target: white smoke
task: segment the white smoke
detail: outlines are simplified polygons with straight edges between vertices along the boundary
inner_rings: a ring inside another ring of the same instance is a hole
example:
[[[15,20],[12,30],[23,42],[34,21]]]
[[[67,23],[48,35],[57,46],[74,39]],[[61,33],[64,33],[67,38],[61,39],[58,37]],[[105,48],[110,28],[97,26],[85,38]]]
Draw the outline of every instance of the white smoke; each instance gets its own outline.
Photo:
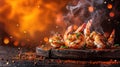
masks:
[[[67,19],[67,23],[68,22],[71,24],[78,24],[79,25],[85,22],[86,22],[91,19],[93,20],[93,22],[91,30],[94,30],[101,33],[104,33],[101,25],[103,20],[105,20],[103,18],[105,14],[104,9],[105,8],[101,8],[102,6],[100,5],[103,5],[104,1],[105,0],[72,0],[77,2],[77,4],[76,5],[70,4],[66,6],[66,7],[68,11],[68,13],[65,17],[65,22]],[[94,9],[94,11],[93,12],[89,12],[88,8],[90,7],[93,7]]]

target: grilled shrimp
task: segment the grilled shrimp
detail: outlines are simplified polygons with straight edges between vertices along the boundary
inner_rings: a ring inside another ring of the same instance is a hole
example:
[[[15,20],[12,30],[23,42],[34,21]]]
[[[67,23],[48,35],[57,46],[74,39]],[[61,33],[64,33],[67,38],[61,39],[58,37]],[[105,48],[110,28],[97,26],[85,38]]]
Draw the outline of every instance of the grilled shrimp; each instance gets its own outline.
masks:
[[[64,40],[66,40],[68,36],[72,31],[73,33],[73,26],[72,25],[68,27],[64,34]]]
[[[101,34],[98,33],[95,37],[94,40],[94,44],[96,47],[102,49],[100,48],[105,48],[106,46],[106,42],[107,42],[105,37]]]
[[[49,37],[49,41],[52,47],[56,48],[61,46],[64,45],[64,41],[62,35],[60,34],[56,34],[50,38]]]
[[[72,31],[72,27],[68,27],[67,31],[65,33],[64,37],[65,45],[71,48],[82,48],[83,47],[85,43],[85,39],[83,34],[81,33],[85,26],[85,23],[81,25],[75,32],[71,33],[68,33]]]
[[[87,24],[85,30],[84,28],[84,33],[85,37],[89,36],[90,34],[90,28],[92,24],[92,20],[89,20]]]
[[[95,47],[94,43],[94,39],[97,33],[94,31],[89,35],[91,36],[86,37],[86,47],[89,48],[94,48]]]
[[[75,33],[82,32],[86,26],[86,23],[83,23],[75,32]]]
[[[109,45],[113,45],[114,43],[115,34],[115,30],[113,29],[112,33],[111,33],[109,38],[108,39],[108,43]]]
[[[86,47],[89,48],[94,48],[94,39],[90,37],[87,37],[86,40]]]
[[[94,40],[92,37],[93,33],[90,33],[90,28],[92,24],[92,20],[89,20],[84,30],[85,40],[87,49],[88,48],[93,48],[94,46],[94,42],[93,44]],[[91,34],[91,38],[90,36]]]

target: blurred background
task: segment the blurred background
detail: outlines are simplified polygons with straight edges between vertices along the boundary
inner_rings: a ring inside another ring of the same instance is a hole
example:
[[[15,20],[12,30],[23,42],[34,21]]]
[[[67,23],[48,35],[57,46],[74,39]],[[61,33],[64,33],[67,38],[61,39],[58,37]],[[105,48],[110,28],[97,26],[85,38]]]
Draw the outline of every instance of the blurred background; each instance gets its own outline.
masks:
[[[114,29],[116,30],[116,34],[115,41],[116,44],[120,44],[120,1],[118,0],[0,0],[0,45],[5,45],[19,47],[17,46],[26,47],[31,47],[31,48],[44,44],[48,44],[48,40],[50,36],[51,36],[57,32],[63,34],[67,27],[72,24],[76,26],[73,26],[76,28],[83,23],[88,21],[91,18],[95,19],[94,20],[94,22],[92,30],[97,30],[96,26],[97,27],[101,27],[99,29],[103,28],[102,29],[103,32],[109,35],[113,28]]]

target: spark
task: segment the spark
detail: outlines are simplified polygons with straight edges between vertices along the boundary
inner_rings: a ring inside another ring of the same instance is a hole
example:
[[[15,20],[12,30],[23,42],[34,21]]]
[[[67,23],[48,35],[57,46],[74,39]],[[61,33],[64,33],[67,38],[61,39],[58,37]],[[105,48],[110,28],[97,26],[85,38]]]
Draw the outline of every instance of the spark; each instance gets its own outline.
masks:
[[[111,21],[111,19],[108,19],[108,21]]]
[[[28,31],[23,31],[24,34],[28,33],[26,32]]]
[[[19,24],[16,24],[17,27],[19,27]]]
[[[117,60],[113,60],[116,62],[117,62]]]
[[[48,37],[44,37],[44,41],[47,42],[48,42]]]
[[[11,40],[13,37],[14,36],[10,36]]]
[[[22,49],[20,48],[19,46],[18,50]]]
[[[109,15],[110,17],[114,17],[115,16],[114,12],[110,12]]]
[[[105,0],[104,4],[108,3],[106,2]]]
[[[9,44],[10,40],[9,42],[9,38],[5,37],[4,40],[4,44]]]
[[[15,45],[13,46],[18,46],[19,45],[19,41],[15,41],[13,44]]]
[[[112,4],[109,4],[107,5],[108,9],[112,9],[113,5],[112,7]]]
[[[40,8],[40,5],[38,5],[38,8]]]
[[[94,10],[95,9],[91,6],[89,7],[88,8],[89,12],[93,12]]]
[[[59,28],[59,26],[56,26],[56,28]]]
[[[12,63],[15,63],[14,59],[13,61],[12,59]]]
[[[6,64],[8,65],[9,63],[7,60]]]

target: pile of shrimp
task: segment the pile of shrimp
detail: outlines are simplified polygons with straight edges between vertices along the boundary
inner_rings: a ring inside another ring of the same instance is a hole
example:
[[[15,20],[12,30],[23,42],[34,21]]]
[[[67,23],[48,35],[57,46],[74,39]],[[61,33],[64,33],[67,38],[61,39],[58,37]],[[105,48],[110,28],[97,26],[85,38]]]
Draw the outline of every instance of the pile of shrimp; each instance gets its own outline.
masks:
[[[63,36],[60,34],[56,34],[49,38],[49,41],[52,47],[56,48],[60,48],[61,46],[65,46],[69,48],[79,49],[84,48],[90,48],[88,49],[92,48],[96,48],[101,49],[112,47],[114,43],[115,34],[115,30],[113,28],[113,30],[109,36],[110,37],[107,37],[103,34],[99,33],[95,31],[90,31],[91,26],[92,24],[92,20],[90,20],[86,23],[84,23],[80,26],[74,31],[73,32],[73,27],[72,25],[68,27]]]

